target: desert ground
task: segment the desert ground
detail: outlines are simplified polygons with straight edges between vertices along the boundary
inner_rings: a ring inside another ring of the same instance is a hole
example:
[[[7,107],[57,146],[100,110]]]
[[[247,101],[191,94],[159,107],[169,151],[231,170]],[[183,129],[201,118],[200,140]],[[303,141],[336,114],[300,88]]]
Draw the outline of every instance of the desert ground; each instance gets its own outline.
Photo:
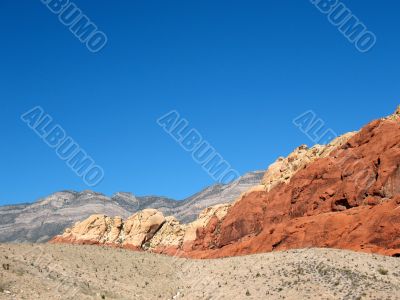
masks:
[[[396,258],[329,249],[304,249],[212,260],[191,260],[106,247],[38,244],[1,244],[0,249],[0,299],[400,299],[400,259]]]

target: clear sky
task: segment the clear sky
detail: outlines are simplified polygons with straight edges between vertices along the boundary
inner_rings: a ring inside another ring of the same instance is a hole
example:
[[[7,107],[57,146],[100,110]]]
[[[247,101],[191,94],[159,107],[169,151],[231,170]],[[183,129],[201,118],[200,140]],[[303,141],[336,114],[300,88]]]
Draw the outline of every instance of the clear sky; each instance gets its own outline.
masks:
[[[66,189],[83,190],[88,188],[42,140],[20,120],[20,115],[36,105],[40,105],[105,169],[105,178],[94,190],[110,195],[118,191],[128,191],[140,195],[156,194],[181,199],[213,183],[213,179],[168,135],[156,124],[156,119],[171,110],[177,110],[239,172],[264,169],[280,155],[286,155],[299,145],[313,143],[292,124],[292,119],[307,110],[312,110],[339,134],[358,129],[374,118],[390,114],[400,102],[399,81],[400,59],[399,27],[399,1],[343,1],[377,36],[377,45],[368,53],[359,53],[309,0],[241,1],[230,0],[176,1],[74,1],[77,5],[108,37],[108,45],[97,54],[90,53],[40,0],[26,1],[5,0],[0,2],[0,98],[1,102],[0,119],[0,204],[34,201],[53,192]]]

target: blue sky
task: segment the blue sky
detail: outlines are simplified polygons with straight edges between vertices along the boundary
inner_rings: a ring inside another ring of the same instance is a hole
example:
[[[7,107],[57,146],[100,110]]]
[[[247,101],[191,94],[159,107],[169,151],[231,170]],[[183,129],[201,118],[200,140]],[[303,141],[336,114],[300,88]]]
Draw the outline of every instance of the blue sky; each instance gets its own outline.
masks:
[[[377,44],[370,52],[362,54],[308,1],[231,1],[74,1],[77,5],[109,38],[108,44],[101,52],[94,54],[88,51],[41,1],[17,1],[5,0],[0,3],[0,31],[2,38],[0,50],[0,132],[2,143],[0,150],[0,204],[29,202],[59,190],[83,190],[88,188],[41,139],[20,120],[20,114],[39,104],[105,169],[105,179],[95,190],[110,195],[118,191],[129,191],[139,195],[157,194],[181,199],[213,183],[213,179],[168,135],[157,125],[156,119],[171,110],[176,110],[196,128],[239,173],[266,168],[280,155],[286,155],[299,145],[313,143],[292,124],[292,119],[307,110],[312,110],[339,134],[358,129],[374,118],[390,114],[399,102],[400,45],[398,35],[400,24],[398,1],[343,1],[377,36]]]

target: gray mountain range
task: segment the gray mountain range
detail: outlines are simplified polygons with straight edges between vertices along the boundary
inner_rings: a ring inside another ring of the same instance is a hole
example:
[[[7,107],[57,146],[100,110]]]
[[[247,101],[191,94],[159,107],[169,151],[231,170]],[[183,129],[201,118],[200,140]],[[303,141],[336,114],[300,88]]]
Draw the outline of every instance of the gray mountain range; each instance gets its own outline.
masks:
[[[224,185],[219,184],[208,187],[196,194],[184,200],[178,201],[164,197],[154,196],[137,197],[130,193],[122,192],[117,193],[111,197],[92,191],[77,192],[73,191],[65,191],[57,192],[34,203],[5,206],[0,207],[0,243],[11,242],[46,242],[56,235],[61,233],[65,228],[94,214],[104,214],[110,216],[119,216],[126,218],[138,211],[147,208],[154,208],[162,211],[165,216],[174,215],[181,223],[187,223],[193,221],[203,209],[216,204],[232,202],[241,194],[253,186],[259,184],[265,171],[254,171],[246,174],[236,181],[232,183]]]

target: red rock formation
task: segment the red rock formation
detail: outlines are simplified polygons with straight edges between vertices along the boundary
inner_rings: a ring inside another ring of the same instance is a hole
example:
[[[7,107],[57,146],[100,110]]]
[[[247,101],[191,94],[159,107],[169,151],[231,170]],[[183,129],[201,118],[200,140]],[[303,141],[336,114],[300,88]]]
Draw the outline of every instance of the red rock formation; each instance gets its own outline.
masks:
[[[288,184],[280,184],[269,192],[258,191],[249,194],[230,209],[227,215],[222,221],[210,224],[204,229],[198,231],[198,235],[188,255],[192,257],[218,257],[306,247],[328,247],[348,249],[391,255],[400,255],[400,123],[396,117],[372,122],[364,128],[344,145],[325,158],[320,158],[295,174]]]

